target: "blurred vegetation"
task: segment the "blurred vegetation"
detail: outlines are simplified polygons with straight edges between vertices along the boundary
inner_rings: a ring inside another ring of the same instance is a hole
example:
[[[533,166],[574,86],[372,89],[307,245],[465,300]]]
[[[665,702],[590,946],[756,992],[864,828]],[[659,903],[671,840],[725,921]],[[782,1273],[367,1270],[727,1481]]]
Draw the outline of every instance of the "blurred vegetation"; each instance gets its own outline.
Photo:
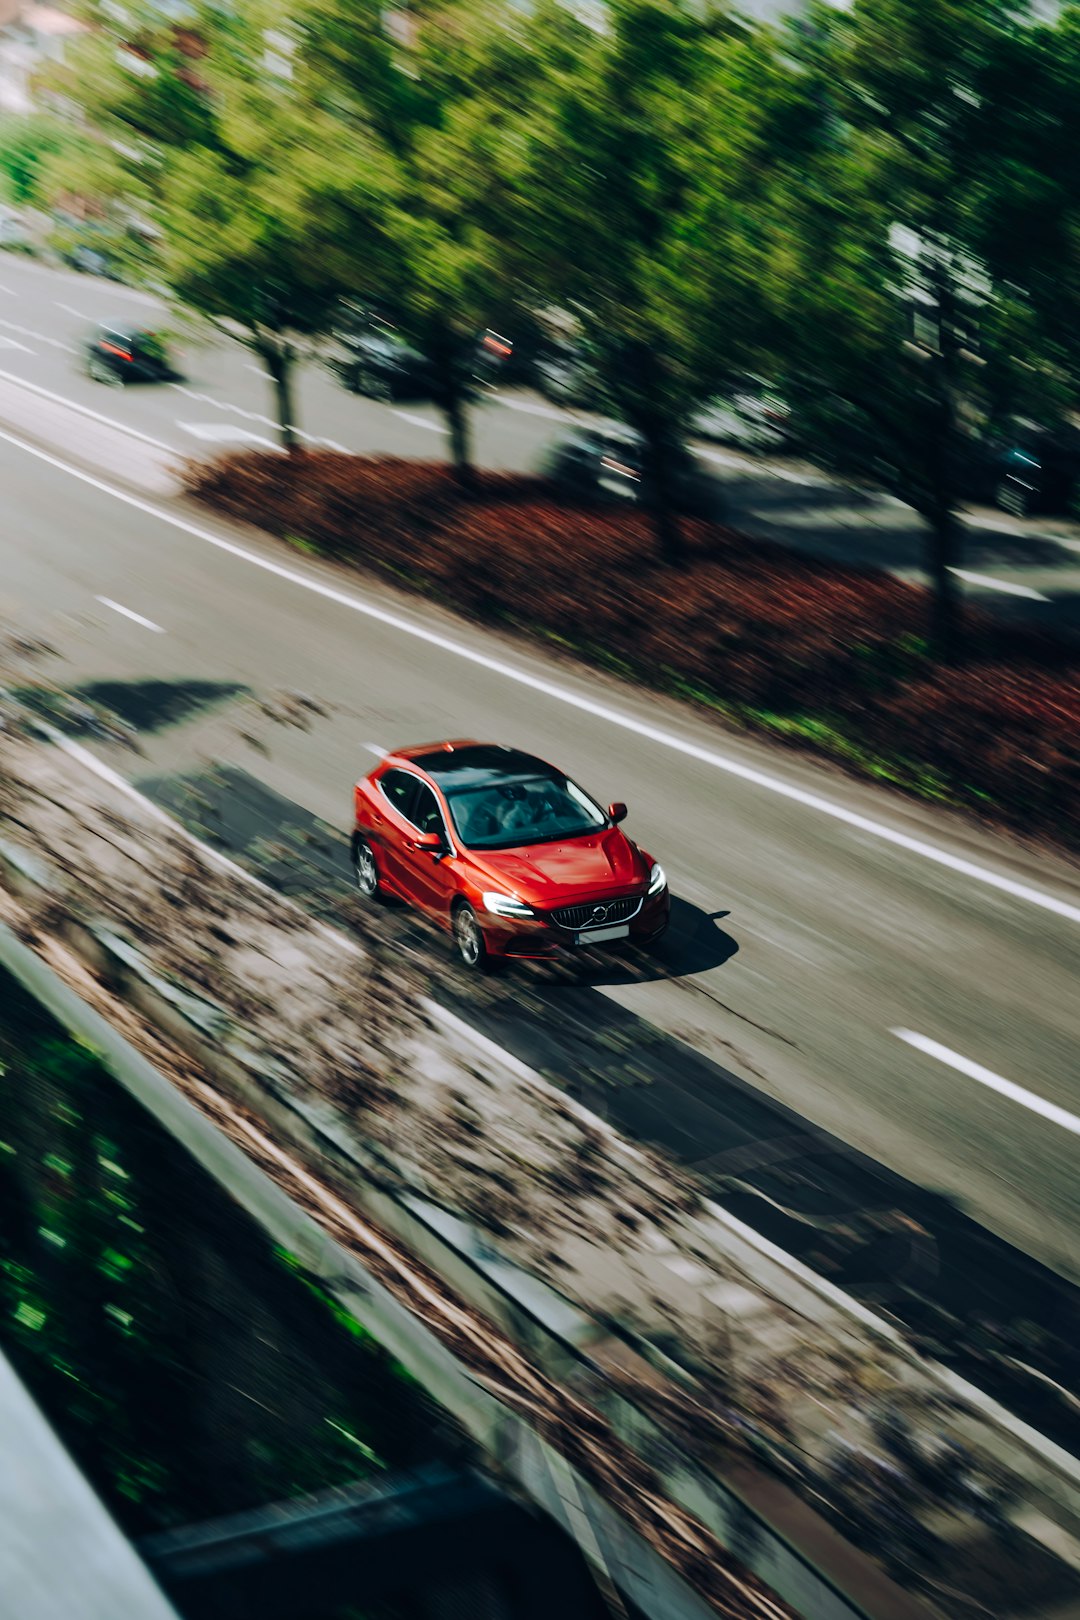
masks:
[[[271,1248],[239,1208],[117,1084],[90,1051],[68,1037],[6,974],[0,974],[0,1346],[127,1533],[138,1535],[430,1461],[454,1445],[446,1418],[377,1344],[314,1289],[293,1257]]]
[[[333,328],[342,299],[391,323],[426,360],[461,485],[472,485],[469,409],[478,395],[476,342],[493,319],[526,330],[543,305],[572,316],[604,407],[640,432],[658,554],[679,565],[684,551],[673,499],[675,457],[697,409],[752,369],[788,398],[801,452],[821,465],[896,494],[923,518],[937,605],[933,634],[939,652],[955,648],[958,609],[952,571],[961,559],[972,442],[1015,413],[1055,419],[1075,408],[1080,351],[1080,2],[1069,0],[1051,21],[1006,0],[861,0],[842,10],[812,1],[793,22],[765,27],[712,0],[607,0],[590,21],[560,0],[437,0],[388,8],[379,0],[304,0],[288,10],[271,0],[232,10],[199,3],[181,27],[147,5],[120,28],[108,8],[86,0],[93,29],[53,83],[126,167],[125,182],[164,230],[164,278],[181,301],[247,338],[273,375],[284,444],[296,446],[290,376],[295,354]]]

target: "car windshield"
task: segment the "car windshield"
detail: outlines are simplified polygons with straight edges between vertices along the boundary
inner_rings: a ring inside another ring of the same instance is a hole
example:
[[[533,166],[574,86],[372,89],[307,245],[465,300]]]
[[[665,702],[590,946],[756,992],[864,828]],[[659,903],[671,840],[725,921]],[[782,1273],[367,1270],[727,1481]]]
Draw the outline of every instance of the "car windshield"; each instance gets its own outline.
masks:
[[[498,849],[548,842],[598,831],[606,825],[606,816],[585,792],[565,777],[534,777],[498,780],[477,787],[449,792],[447,799],[454,826],[463,844],[476,849]]]

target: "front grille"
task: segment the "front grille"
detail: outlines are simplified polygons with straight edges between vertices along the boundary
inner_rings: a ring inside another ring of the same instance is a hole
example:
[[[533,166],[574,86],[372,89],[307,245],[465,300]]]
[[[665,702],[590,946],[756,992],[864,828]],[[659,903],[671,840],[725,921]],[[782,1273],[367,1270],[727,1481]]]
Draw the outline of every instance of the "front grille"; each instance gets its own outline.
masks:
[[[642,904],[642,897],[624,897],[609,901],[599,900],[555,909],[551,914],[552,920],[559,926],[568,930],[585,931],[627,921],[637,914]]]

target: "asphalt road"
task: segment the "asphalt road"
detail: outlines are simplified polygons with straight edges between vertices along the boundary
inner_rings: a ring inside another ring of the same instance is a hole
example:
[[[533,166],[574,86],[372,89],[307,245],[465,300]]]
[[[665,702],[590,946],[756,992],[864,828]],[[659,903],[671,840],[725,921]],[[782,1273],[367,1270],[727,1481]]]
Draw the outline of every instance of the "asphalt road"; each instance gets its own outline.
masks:
[[[154,504],[0,437],[4,521],[0,549],[0,618],[47,638],[61,655],[47,666],[65,685],[89,679],[164,683],[181,694],[191,680],[221,684],[220,698],[182,726],[148,731],[142,760],[121,759],[127,772],[143,776],[198,772],[211,758],[241,765],[284,798],[339,827],[348,822],[350,784],[383,746],[465,734],[513,741],[558,761],[602,798],[630,802],[629,832],[667,866],[680,906],[666,973],[639,977],[616,968],[595,975],[592,988],[642,1029],[667,1033],[844,1142],[958,1204],[984,1225],[1073,1280],[1080,1280],[1078,1225],[1080,874],[1064,861],[1023,850],[951,818],[851,784],[836,773],[737,736],[687,710],[539,655],[168,502]],[[238,686],[263,696],[288,688],[316,696],[330,711],[306,730],[275,723]],[[554,1036],[561,1020],[558,986],[543,1003]]]
[[[276,442],[270,383],[255,358],[241,346],[215,334],[213,342],[179,338],[175,348],[185,380],[167,385],[108,389],[85,376],[80,346],[96,320],[117,318],[169,325],[159,306],[146,294],[97,279],[48,269],[10,254],[0,255],[0,382],[13,378],[141,431],[183,456]],[[749,533],[832,559],[889,568],[905,577],[921,577],[921,527],[909,510],[892,500],[843,488],[798,464],[761,462],[716,444],[698,446],[723,483],[733,524]],[[1080,526],[1058,521],[1017,522],[997,513],[982,510],[970,516],[963,589],[983,607],[1080,632]],[[298,425],[310,445],[429,458],[444,453],[447,435],[436,413],[426,404],[382,405],[349,395],[320,365],[299,368],[296,391]],[[545,446],[576,418],[534,395],[498,391],[474,412],[475,453],[482,466],[517,471],[534,470]]]

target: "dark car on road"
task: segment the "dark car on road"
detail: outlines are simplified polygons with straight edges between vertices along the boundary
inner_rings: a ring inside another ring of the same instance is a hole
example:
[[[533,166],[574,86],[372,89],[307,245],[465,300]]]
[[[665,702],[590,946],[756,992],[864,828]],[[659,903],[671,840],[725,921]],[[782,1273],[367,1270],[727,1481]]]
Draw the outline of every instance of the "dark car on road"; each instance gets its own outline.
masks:
[[[355,787],[352,856],[356,884],[366,899],[390,894],[417,908],[451,934],[463,964],[475,971],[505,959],[551,960],[594,947],[654,944],[669,926],[670,898],[664,869],[620,829],[627,812],[623,803],[603,807],[562,771],[525,752],[501,745],[458,740],[400,749],[389,754]]]
[[[364,332],[344,334],[339,337],[339,351],[332,365],[347,390],[373,399],[386,401],[428,398],[431,391],[430,367],[426,359],[395,333],[387,330],[372,329]]]
[[[135,382],[162,382],[176,379],[178,375],[169,358],[164,340],[155,332],[122,324],[101,323],[87,340],[85,353],[86,369],[92,380],[112,386],[120,386]]]
[[[435,380],[429,360],[413,347],[392,324],[375,311],[351,306],[344,310],[333,335],[334,345],[326,361],[349,391],[380,401],[431,399],[433,395]],[[493,387],[513,355],[513,342],[490,328],[478,336],[472,369],[475,384]]]
[[[628,428],[579,427],[560,437],[545,453],[539,471],[568,495],[583,501],[644,503],[649,493],[643,467],[642,438]],[[674,475],[676,504],[684,513],[705,518],[723,517],[722,493],[717,479],[684,447],[676,452]]]
[[[992,500],[1001,510],[1020,518],[1043,514],[1073,513],[1080,498],[1080,429],[1066,422],[1051,427],[1023,419],[1014,419],[983,446],[983,474],[979,494]]]

